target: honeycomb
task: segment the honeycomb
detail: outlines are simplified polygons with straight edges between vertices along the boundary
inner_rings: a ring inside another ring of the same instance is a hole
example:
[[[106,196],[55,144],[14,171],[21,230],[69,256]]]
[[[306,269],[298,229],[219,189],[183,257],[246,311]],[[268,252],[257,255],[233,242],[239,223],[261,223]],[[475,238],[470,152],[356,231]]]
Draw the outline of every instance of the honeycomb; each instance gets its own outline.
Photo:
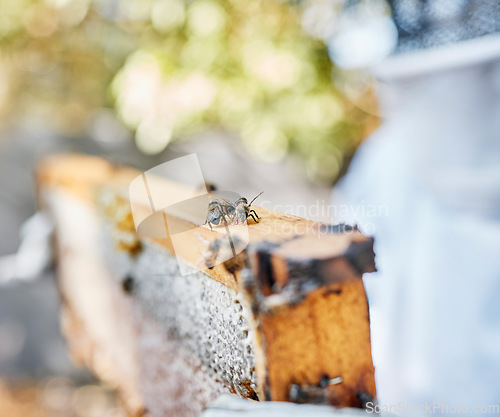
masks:
[[[104,251],[108,266],[118,280],[127,279],[129,287],[132,281],[131,292],[145,313],[151,317],[161,326],[169,340],[180,345],[192,362],[190,365],[220,382],[230,390],[246,398],[257,399],[257,380],[252,342],[254,338],[249,309],[244,307],[244,301],[238,293],[201,272],[195,272],[186,276],[181,276],[176,258],[167,254],[164,249],[153,243],[143,242],[143,249],[136,257],[130,257],[123,253],[116,252],[109,234],[105,230],[102,236],[106,247]]]

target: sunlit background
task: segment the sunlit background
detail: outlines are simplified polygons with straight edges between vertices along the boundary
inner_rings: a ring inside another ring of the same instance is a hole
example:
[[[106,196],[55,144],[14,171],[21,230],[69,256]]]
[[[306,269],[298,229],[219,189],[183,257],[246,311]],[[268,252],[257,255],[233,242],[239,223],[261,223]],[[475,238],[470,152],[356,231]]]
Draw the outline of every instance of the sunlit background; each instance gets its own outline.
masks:
[[[2,0],[0,4],[0,123],[5,127],[23,120],[41,123],[69,136],[88,134],[96,141],[132,141],[140,152],[149,155],[159,154],[172,143],[210,129],[222,129],[231,133],[235,141],[240,141],[249,154],[262,161],[276,163],[291,157],[298,161],[297,167],[309,180],[329,185],[334,182],[359,144],[377,125],[371,91],[367,89],[353,99],[345,92],[346,74],[334,69],[312,11],[304,15],[304,5],[296,5],[281,1],[203,0],[134,0],[126,1],[96,0],[76,0],[16,1]],[[127,135],[121,124],[132,134]]]

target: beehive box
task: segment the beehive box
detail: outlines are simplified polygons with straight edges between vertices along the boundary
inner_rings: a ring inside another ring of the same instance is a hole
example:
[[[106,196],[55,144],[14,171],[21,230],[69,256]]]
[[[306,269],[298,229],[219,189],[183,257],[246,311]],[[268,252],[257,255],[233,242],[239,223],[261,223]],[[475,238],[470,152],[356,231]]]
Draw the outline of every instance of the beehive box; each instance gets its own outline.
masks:
[[[193,227],[181,249],[173,246],[170,238],[142,238],[136,233],[127,192],[129,183],[141,173],[129,168],[115,167],[102,159],[78,155],[61,155],[41,161],[37,173],[40,205],[55,221],[59,287],[63,301],[62,316],[63,327],[73,356],[118,390],[131,415],[172,416],[196,416],[221,393],[232,392],[250,400],[287,401],[357,407],[376,397],[370,342],[368,307],[361,275],[374,270],[373,241],[356,230],[327,226],[262,208],[255,208],[263,220],[248,226],[249,245],[237,257],[208,269],[206,254],[196,253],[192,244],[195,240],[210,239],[221,230]],[[182,276],[177,258],[199,267],[193,273]],[[165,194],[177,186],[166,181],[163,185]],[[180,221],[190,222],[188,213]]]

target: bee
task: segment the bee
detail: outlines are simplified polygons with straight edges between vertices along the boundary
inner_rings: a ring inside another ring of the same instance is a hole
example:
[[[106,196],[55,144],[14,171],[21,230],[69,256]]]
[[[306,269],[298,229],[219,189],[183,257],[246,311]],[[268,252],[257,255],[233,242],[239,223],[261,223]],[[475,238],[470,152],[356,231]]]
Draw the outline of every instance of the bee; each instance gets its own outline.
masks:
[[[212,230],[212,225],[227,225],[231,223],[227,219],[232,218],[236,209],[233,203],[221,198],[210,200],[208,212],[205,224],[208,224]]]
[[[215,265],[222,263],[228,272],[233,273],[240,270],[245,265],[246,259],[246,254],[241,253],[246,246],[244,241],[238,237],[229,235],[229,236],[216,239],[210,242],[203,254],[203,258],[205,265],[208,269],[213,269]]]
[[[246,222],[248,217],[250,217],[257,223],[260,218],[254,209],[250,209],[252,203],[264,192],[261,192],[248,203],[247,199],[243,197],[238,199],[235,203],[236,207],[236,224]]]
[[[206,267],[209,269],[213,269],[217,262],[217,258],[219,253],[220,247],[220,242],[217,238],[215,241],[210,242],[210,243],[207,249],[203,254],[203,258],[205,262]]]
[[[293,402],[299,403],[324,404],[334,404],[339,400],[335,398],[339,392],[333,387],[343,382],[343,378],[339,376],[330,380],[327,375],[323,375],[320,381],[317,385],[307,385],[291,384],[289,392],[289,399]]]
[[[261,219],[253,209],[250,209],[251,205],[263,192],[260,192],[249,204],[247,199],[243,197],[237,199],[234,203],[222,198],[215,198],[209,202],[208,212],[205,224],[208,224],[212,230],[212,225],[218,225],[241,224],[246,222],[248,217],[251,217],[256,223]]]
[[[217,186],[214,184],[209,182],[205,182],[204,184],[206,189],[209,194],[215,191],[217,191]]]
[[[218,187],[213,183],[206,181],[202,183],[197,187],[198,192],[199,191],[204,191],[206,190],[209,195],[213,192],[217,191]]]

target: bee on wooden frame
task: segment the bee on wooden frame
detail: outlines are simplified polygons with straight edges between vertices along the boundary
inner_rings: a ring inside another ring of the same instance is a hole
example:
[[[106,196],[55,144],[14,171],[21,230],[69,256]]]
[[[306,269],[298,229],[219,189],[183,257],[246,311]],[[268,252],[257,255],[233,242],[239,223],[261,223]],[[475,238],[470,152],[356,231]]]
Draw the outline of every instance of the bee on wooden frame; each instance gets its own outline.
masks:
[[[208,212],[206,222],[212,230],[212,225],[244,224],[249,216],[257,223],[260,219],[255,210],[251,209],[252,203],[264,192],[260,192],[249,204],[247,199],[244,197],[237,199],[234,203],[228,200],[221,198],[214,198],[209,204]]]

